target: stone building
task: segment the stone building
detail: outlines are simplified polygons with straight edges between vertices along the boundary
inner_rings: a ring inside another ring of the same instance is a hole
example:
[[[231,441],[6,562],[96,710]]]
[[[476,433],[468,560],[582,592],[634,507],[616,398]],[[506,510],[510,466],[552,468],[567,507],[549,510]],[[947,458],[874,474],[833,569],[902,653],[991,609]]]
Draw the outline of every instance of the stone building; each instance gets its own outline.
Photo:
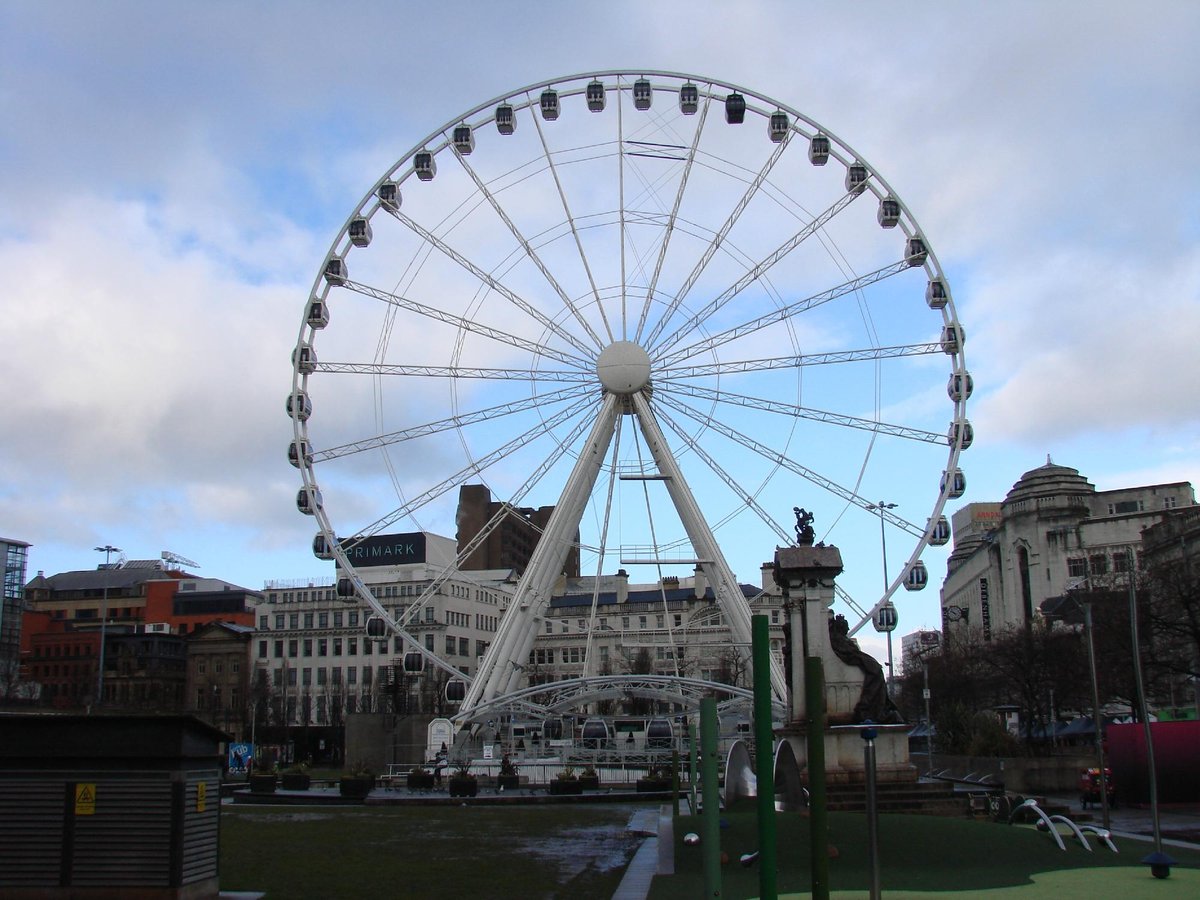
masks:
[[[1003,629],[1014,626],[1031,627],[1042,615],[1044,605],[1083,585],[1086,579],[1119,575],[1128,569],[1131,553],[1136,565],[1140,559],[1143,530],[1162,522],[1172,511],[1196,505],[1193,485],[1182,482],[1100,491],[1075,469],[1049,462],[1022,475],[1001,503],[969,504],[952,515],[954,543],[941,593],[943,629],[949,641],[969,629],[987,640]]]

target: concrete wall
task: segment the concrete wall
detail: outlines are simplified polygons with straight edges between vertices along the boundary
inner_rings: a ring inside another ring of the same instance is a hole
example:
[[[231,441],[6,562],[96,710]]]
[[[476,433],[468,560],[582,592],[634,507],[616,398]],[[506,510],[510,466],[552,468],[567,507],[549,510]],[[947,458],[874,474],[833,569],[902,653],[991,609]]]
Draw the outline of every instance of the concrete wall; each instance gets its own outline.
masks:
[[[947,774],[960,778],[968,776],[977,779],[989,774],[993,776],[989,783],[1003,786],[1009,792],[1024,794],[1041,794],[1071,792],[1077,791],[1081,772],[1098,764],[1094,754],[1063,755],[1050,757],[1010,758],[952,756],[935,753],[933,759],[933,772],[948,770]],[[914,761],[924,771],[924,754],[914,754]]]

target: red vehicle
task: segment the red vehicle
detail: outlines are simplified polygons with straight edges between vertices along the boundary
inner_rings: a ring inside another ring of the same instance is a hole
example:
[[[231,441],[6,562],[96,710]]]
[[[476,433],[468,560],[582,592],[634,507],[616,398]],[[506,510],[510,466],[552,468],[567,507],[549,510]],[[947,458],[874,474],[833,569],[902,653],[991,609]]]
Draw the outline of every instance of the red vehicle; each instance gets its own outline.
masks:
[[[1099,804],[1101,797],[1101,784],[1100,769],[1096,767],[1084,769],[1080,776],[1080,785],[1081,805],[1085,810],[1089,804]],[[1112,769],[1106,767],[1104,774],[1107,790],[1108,806],[1113,809],[1117,806]]]

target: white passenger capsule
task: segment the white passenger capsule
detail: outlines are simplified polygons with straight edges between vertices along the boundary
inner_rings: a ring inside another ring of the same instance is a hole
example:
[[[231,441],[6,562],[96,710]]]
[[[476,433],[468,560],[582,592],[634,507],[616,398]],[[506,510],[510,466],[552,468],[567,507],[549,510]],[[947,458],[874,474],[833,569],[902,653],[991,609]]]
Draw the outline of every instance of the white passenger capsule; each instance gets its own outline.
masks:
[[[369,222],[364,217],[357,217],[351,220],[348,230],[348,235],[353,245],[360,248],[364,248],[370,245],[373,233]]]
[[[893,228],[898,224],[901,212],[900,203],[893,197],[889,196],[881,199],[877,217],[879,224],[885,228]]]
[[[334,559],[334,554],[332,548],[323,533],[318,533],[314,538],[312,544],[312,549],[315,556],[320,559],[325,560],[330,560]]]
[[[298,370],[301,374],[312,374],[315,370],[317,361],[315,352],[309,344],[302,342],[293,350],[292,357],[292,363]]]
[[[344,260],[336,257],[328,260],[324,270],[324,276],[327,282],[331,285],[344,285],[348,279],[348,268]]]
[[[858,162],[848,165],[845,180],[845,188],[847,192],[855,194],[861,194],[865,189],[868,176],[868,172],[866,166]]]
[[[501,104],[496,108],[495,115],[495,119],[498,132],[503,135],[512,135],[515,130],[515,121],[514,110],[512,106],[508,104]]]
[[[698,109],[699,94],[698,88],[694,83],[688,82],[683,85],[680,89],[679,96],[679,104],[681,113],[685,115],[692,115],[696,113]]]
[[[965,494],[966,486],[965,477],[961,469],[957,468],[952,473],[944,471],[941,479],[940,490],[946,492],[946,496],[951,499],[956,499],[961,497]]]
[[[327,305],[321,298],[311,298],[306,314],[306,321],[308,325],[314,329],[322,329],[328,325],[329,319],[329,314]]]
[[[948,300],[948,295],[945,284],[941,279],[933,279],[928,282],[925,296],[927,304],[931,309],[939,310],[944,308],[947,304]]]
[[[973,442],[973,428],[969,422],[964,420],[960,423],[956,422],[952,423],[948,432],[947,439],[950,446],[956,445],[959,439],[960,433],[962,438],[961,447],[964,450],[970,447]]]
[[[918,560],[909,571],[906,577],[904,584],[905,589],[911,591],[916,591],[924,589],[928,582],[928,571],[923,561]]]
[[[951,400],[957,403],[970,397],[973,391],[973,377],[968,373],[953,373],[948,380],[947,388],[947,392]]]
[[[299,511],[306,515],[314,515],[316,511],[323,507],[323,499],[320,491],[314,488],[302,487],[298,492],[296,499],[296,504]]]
[[[606,92],[603,83],[598,80],[593,80],[587,85],[586,92],[586,98],[588,109],[592,112],[600,112],[604,110],[606,102]]]
[[[431,151],[420,151],[414,155],[414,170],[419,180],[424,181],[430,181],[436,176],[436,162]]]
[[[401,192],[398,184],[391,181],[387,181],[380,185],[376,192],[382,206],[392,211],[398,211],[401,205]]]
[[[311,415],[312,407],[310,399],[306,393],[300,389],[289,394],[286,401],[286,410],[289,417],[295,419],[302,421],[306,421]]]
[[[473,131],[470,126],[464,123],[456,126],[453,131],[452,138],[454,147],[459,154],[464,156],[469,155],[473,150],[475,146]]]
[[[288,458],[289,462],[293,467],[300,468],[301,464],[311,464],[312,460],[312,456],[308,443],[304,441],[297,442],[293,440],[289,443],[288,452]]]
[[[553,121],[557,119],[559,115],[559,96],[557,91],[553,89],[547,89],[541,94],[540,101],[540,108],[543,119],[549,121]]]
[[[947,518],[943,515],[938,518],[930,533],[929,544],[933,546],[943,546],[949,542],[951,535],[951,529]]]
[[[828,161],[830,154],[830,141],[827,135],[819,133],[813,136],[810,140],[809,155],[810,161],[813,165],[820,166],[824,166]]]
[[[781,111],[776,111],[770,115],[768,126],[768,134],[771,141],[775,143],[781,143],[787,135],[790,127],[790,123],[787,114]]]
[[[733,92],[726,97],[725,104],[725,116],[728,124],[741,124],[744,120],[746,109],[746,102],[744,96],[738,92]]]
[[[944,326],[941,338],[941,346],[944,353],[951,355],[959,352],[965,341],[965,335],[962,326],[957,324],[953,324]]]
[[[634,82],[633,91],[634,104],[636,109],[643,111],[650,109],[652,100],[652,92],[651,83],[645,79],[640,79]]]
[[[905,254],[907,264],[911,267],[924,265],[927,259],[928,251],[924,241],[920,236],[913,236],[907,240]]]

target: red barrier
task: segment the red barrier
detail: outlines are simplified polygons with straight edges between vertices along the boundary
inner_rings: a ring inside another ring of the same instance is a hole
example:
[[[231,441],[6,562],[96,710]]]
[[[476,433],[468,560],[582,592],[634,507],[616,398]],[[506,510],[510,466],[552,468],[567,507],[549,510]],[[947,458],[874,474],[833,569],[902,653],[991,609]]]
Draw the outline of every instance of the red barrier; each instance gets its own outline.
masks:
[[[1151,727],[1157,777],[1158,798],[1161,803],[1200,802],[1200,721],[1152,722]],[[1144,725],[1140,724],[1110,725],[1106,729],[1108,763],[1113,771],[1118,803],[1149,803],[1149,786]]]

